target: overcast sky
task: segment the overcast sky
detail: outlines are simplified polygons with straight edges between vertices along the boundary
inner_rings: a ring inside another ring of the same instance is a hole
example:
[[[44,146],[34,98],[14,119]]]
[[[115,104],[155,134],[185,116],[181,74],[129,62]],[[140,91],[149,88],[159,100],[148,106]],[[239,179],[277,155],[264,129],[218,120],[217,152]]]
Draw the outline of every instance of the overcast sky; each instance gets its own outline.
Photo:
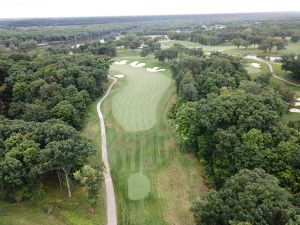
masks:
[[[14,18],[37,17],[70,17],[93,16],[111,16],[134,15],[149,15],[172,14],[193,14],[214,13],[259,12],[290,11],[300,11],[300,0],[213,0],[0,0],[0,18]]]

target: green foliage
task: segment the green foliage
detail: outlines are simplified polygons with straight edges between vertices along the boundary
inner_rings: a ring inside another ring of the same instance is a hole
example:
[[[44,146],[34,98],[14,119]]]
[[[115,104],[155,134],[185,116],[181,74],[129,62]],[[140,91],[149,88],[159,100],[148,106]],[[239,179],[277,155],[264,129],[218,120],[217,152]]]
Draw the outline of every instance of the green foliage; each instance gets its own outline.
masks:
[[[190,56],[182,58],[179,62],[173,63],[171,66],[172,74],[176,81],[177,86],[177,90],[184,101],[193,101],[198,100],[202,97],[206,97],[210,93],[215,93],[219,94],[223,89],[227,87],[232,88],[236,88],[242,79],[247,79],[247,73],[243,68],[239,60],[235,58],[225,55],[214,55],[210,58]]]
[[[232,40],[233,46],[234,44],[237,48],[241,48],[240,47],[243,43],[243,39],[239,38],[236,38]]]
[[[292,74],[295,78],[299,78],[300,76],[300,55],[296,56],[296,55],[291,54],[289,55],[284,55],[282,58],[282,69],[292,72]]]
[[[287,103],[294,102],[294,97],[280,88],[276,91],[268,86],[269,75],[261,76],[256,83],[247,81],[247,75],[237,59],[214,53],[210,58],[204,58],[186,57],[171,66],[173,76],[176,80],[178,93],[181,101],[177,103],[175,119],[176,131],[184,144],[193,148],[197,145],[199,157],[207,163],[207,171],[213,179],[216,188],[221,188],[227,179],[243,169],[249,169],[262,168],[279,179],[281,186],[294,193],[299,192],[299,174],[298,163],[299,133],[295,130],[283,127],[279,124],[281,116],[287,112]],[[292,163],[294,158],[297,163]]]
[[[196,135],[198,132],[197,122],[199,117],[198,115],[197,104],[198,103],[194,103],[190,102],[181,105],[176,114],[176,118],[175,123],[176,129],[180,136],[183,142],[188,143],[192,143],[196,141]]]
[[[88,191],[88,200],[92,207],[95,208],[98,204],[99,194],[99,190],[101,186],[101,180],[103,179],[102,172],[102,167],[98,165],[94,168],[88,165],[84,165],[81,169],[81,170],[76,171],[73,175],[76,180],[80,182],[80,184],[86,187]]]
[[[178,50],[175,48],[168,48],[170,49],[163,50],[159,50],[155,52],[155,58],[157,58],[160,62],[164,62],[167,59],[169,61],[177,58],[178,54]]]
[[[205,197],[203,203],[196,203],[193,209],[194,214],[197,224],[217,225],[218,224],[248,224],[259,225],[263,224],[270,225],[285,225],[297,221],[297,216],[300,209],[293,205],[289,198],[291,198],[290,194],[278,185],[279,183],[276,178],[259,169],[254,170],[242,170],[227,180],[224,186],[217,192],[213,190]]]
[[[291,37],[291,41],[294,43],[296,43],[300,40],[300,36],[297,34],[293,34]]]
[[[101,45],[90,43],[82,51],[88,53],[79,53],[75,56],[68,55],[64,53],[55,54],[55,55],[45,52],[36,55],[26,54],[14,54],[6,56],[1,56],[3,62],[10,62],[3,64],[2,70],[6,77],[2,81],[5,88],[1,94],[3,97],[4,113],[12,119],[23,119],[27,121],[35,121],[42,122],[51,118],[58,118],[67,122],[71,125],[77,128],[82,121],[85,110],[90,101],[101,95],[103,90],[102,85],[106,80],[110,62],[108,57],[101,55],[106,54],[111,55],[110,51],[114,48],[110,45]],[[107,49],[95,54],[101,54],[99,57],[89,53],[92,46]]]
[[[14,201],[19,201],[27,199],[40,198],[43,193],[42,179],[43,175],[53,170],[62,170],[67,176],[85,163],[87,158],[91,155],[95,153],[95,149],[88,143],[80,139],[78,132],[74,128],[67,125],[60,121],[50,121],[42,123],[34,122],[26,122],[19,120],[6,120],[0,119],[0,197],[7,200]]]
[[[79,113],[74,106],[66,101],[61,101],[51,110],[51,114],[56,118],[61,119],[67,122],[71,125],[75,127],[77,127],[81,124],[80,123]]]
[[[4,141],[4,147],[2,155],[0,159],[0,175],[1,185],[0,189],[4,190],[1,197],[9,200],[21,201],[32,197],[32,192],[35,188],[38,183],[37,179],[41,171],[37,166],[38,162],[39,164],[40,150],[39,145],[29,136],[25,136],[19,133],[20,134],[14,134],[12,135]]]

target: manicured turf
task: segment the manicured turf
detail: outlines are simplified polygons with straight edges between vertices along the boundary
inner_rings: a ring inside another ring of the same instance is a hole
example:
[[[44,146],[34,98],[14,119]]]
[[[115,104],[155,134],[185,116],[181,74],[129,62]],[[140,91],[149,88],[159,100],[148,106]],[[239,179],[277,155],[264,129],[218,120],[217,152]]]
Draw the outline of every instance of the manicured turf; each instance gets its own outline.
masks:
[[[131,200],[142,200],[147,198],[148,196],[149,198],[150,188],[150,182],[147,176],[142,173],[143,172],[137,172],[139,173],[132,174],[128,179],[128,198]]]
[[[156,108],[156,122],[151,129],[136,131],[129,131],[123,128],[122,122],[116,119],[114,111],[118,105],[114,103],[116,96],[126,88],[132,82],[134,83],[136,79],[120,79],[114,87],[110,96],[104,103],[103,108],[107,128],[108,146],[108,154],[112,176],[115,188],[116,194],[119,224],[126,225],[154,225],[177,224],[190,225],[194,224],[193,218],[190,209],[192,202],[196,200],[201,191],[207,191],[201,176],[202,173],[200,163],[192,156],[180,153],[173,128],[170,123],[166,118],[166,113],[170,106],[169,102],[175,100],[175,85],[173,80],[167,75],[154,73],[147,77],[156,80],[156,75],[166,77],[170,82],[167,89],[162,96],[156,95],[158,99],[148,104],[153,104],[147,109]],[[147,65],[155,66],[156,60],[150,58],[128,57],[132,61],[136,60],[147,63]],[[126,66],[119,66],[123,69],[117,72],[127,74]],[[127,98],[135,98],[136,92],[131,92],[130,96],[127,92]],[[134,120],[135,118],[123,118],[126,120]],[[169,74],[167,69],[163,74]],[[148,84],[153,84],[149,78]],[[137,74],[133,77],[139,76],[144,74]],[[157,63],[156,66],[164,66]],[[136,105],[138,111],[140,106]],[[123,106],[119,105],[125,110]]]
[[[216,46],[204,46],[199,43],[196,43],[188,41],[180,41],[172,40],[169,42],[162,43],[162,48],[168,48],[174,44],[175,43],[181,44],[187,47],[192,48],[203,48],[204,52],[220,51],[233,55],[241,55],[239,56],[250,54],[264,55],[281,56],[284,54],[291,54],[291,53],[295,54],[299,54],[300,50],[300,42],[296,43],[296,44],[289,42],[285,49],[278,52],[277,53],[275,47],[271,53],[267,52],[265,53],[261,50],[259,50],[255,48],[250,47],[246,49],[243,47],[238,48],[234,46],[230,43],[228,43]]]
[[[129,65],[120,65],[112,64],[111,69],[120,73],[125,74],[125,83],[113,97],[112,104],[112,109],[114,117],[123,128],[128,131],[138,131],[150,129],[156,124],[156,116],[157,106],[159,101],[167,89],[171,82],[169,78],[161,73],[153,73],[149,72],[144,68],[135,68]]]

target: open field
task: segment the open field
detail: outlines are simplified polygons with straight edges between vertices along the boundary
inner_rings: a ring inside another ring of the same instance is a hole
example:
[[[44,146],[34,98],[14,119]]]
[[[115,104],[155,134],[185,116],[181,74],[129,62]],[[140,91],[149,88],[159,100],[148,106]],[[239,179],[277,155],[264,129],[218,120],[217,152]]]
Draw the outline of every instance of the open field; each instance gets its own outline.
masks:
[[[175,132],[170,123],[166,118],[166,112],[170,105],[170,101],[175,102],[175,90],[174,83],[167,75],[158,73],[149,73],[141,74],[140,78],[147,80],[149,86],[158,85],[144,76],[150,75],[151,79],[155,79],[155,75],[165,77],[167,81],[167,88],[162,95],[155,95],[157,99],[149,104],[155,109],[156,117],[156,122],[151,129],[136,131],[129,131],[123,128],[121,118],[115,118],[118,105],[122,103],[115,98],[130,84],[137,75],[128,75],[131,71],[126,71],[126,66],[120,67],[117,72],[122,72],[126,78],[120,79],[112,91],[111,95],[104,103],[103,109],[107,128],[108,153],[111,171],[115,188],[118,207],[118,219],[120,224],[125,225],[156,225],[173,224],[188,225],[193,224],[192,214],[189,210],[193,201],[199,198],[200,192],[207,190],[201,177],[202,172],[200,164],[193,156],[180,153],[175,138]],[[131,57],[131,61],[139,61],[147,63],[146,67],[155,65],[155,60],[149,57],[145,59],[138,57]],[[126,98],[140,98],[140,92],[130,92]],[[135,118],[124,118],[122,119],[131,120],[135,120]],[[148,89],[155,90],[155,86]],[[156,94],[150,91],[149,95]],[[152,115],[144,115],[152,118]],[[155,102],[158,102],[156,109]],[[121,104],[122,109],[125,110]],[[134,106],[138,108],[141,106]]]
[[[168,48],[172,46],[175,43],[184,45],[185,47],[192,48],[203,48],[204,52],[221,51],[223,51],[234,48],[234,46],[229,45],[211,46],[206,46],[202,45],[199,43],[192,42],[188,41],[180,41],[170,40],[172,41],[162,43],[162,48]]]
[[[278,52],[277,53],[275,47],[271,53],[267,52],[265,54],[262,50],[258,50],[257,48],[250,47],[246,49],[243,47],[238,48],[232,45],[231,43],[214,46],[205,46],[198,43],[187,41],[183,41],[171,40],[171,41],[163,43],[162,44],[162,48],[168,48],[172,46],[175,43],[181,44],[189,48],[203,48],[204,52],[207,53],[214,51],[220,51],[233,55],[241,56],[249,54],[263,55],[280,56],[284,54],[299,54],[300,50],[300,42],[296,43],[296,44],[289,42],[285,49]]]

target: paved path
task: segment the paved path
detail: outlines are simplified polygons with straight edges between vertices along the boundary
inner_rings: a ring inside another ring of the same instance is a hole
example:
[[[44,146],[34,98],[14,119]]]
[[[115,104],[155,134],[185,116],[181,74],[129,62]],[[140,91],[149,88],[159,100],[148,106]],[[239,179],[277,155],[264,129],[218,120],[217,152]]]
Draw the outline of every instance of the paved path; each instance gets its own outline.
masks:
[[[117,81],[117,79],[113,77],[108,77],[113,80],[106,93],[100,100],[97,105],[97,112],[99,117],[100,123],[101,132],[102,146],[102,159],[105,165],[104,176],[106,192],[107,206],[107,225],[117,225],[117,216],[116,203],[114,190],[113,183],[111,178],[109,165],[108,161],[107,150],[106,137],[106,133],[104,119],[103,115],[100,108],[102,103],[107,97],[110,93],[111,90],[113,86]]]
[[[250,58],[256,60],[256,61],[260,61],[266,63],[268,65],[270,72],[274,78],[275,78],[284,82],[295,86],[300,87],[300,84],[297,84],[287,80],[281,77],[277,76],[274,72],[272,65],[267,61],[259,58],[254,59],[254,58]]]

